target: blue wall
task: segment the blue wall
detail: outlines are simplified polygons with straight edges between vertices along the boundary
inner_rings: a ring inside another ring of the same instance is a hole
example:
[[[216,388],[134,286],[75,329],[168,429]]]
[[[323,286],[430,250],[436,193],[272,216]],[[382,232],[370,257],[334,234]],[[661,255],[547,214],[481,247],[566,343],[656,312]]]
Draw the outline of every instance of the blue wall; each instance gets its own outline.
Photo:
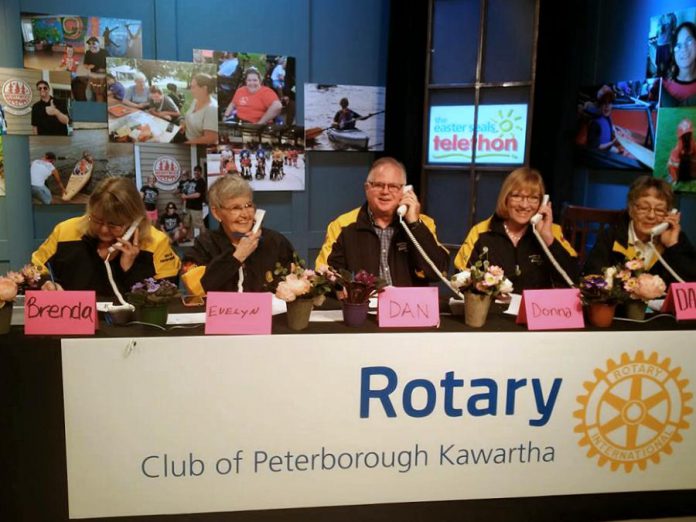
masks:
[[[22,44],[19,20],[20,12],[109,16],[143,20],[143,58],[148,59],[191,61],[193,47],[292,55],[297,58],[298,120],[303,120],[303,84],[307,82],[373,85],[385,85],[390,0],[127,0],[96,2],[92,0],[0,0],[0,67],[22,67]],[[328,220],[360,203],[363,198],[362,185],[374,153],[341,153],[311,152],[307,155],[306,188],[305,192],[259,192],[254,199],[268,211],[264,224],[286,234],[301,255],[311,259],[321,245]],[[21,136],[9,136],[4,143],[8,198],[0,198],[0,271],[10,265],[15,268],[27,262],[32,252],[58,221],[81,213],[81,208],[66,206],[32,207],[29,184],[28,138]],[[105,110],[88,114],[89,107],[75,107],[75,119],[105,120]]]
[[[595,24],[590,23],[585,34],[581,39],[581,72],[578,86],[645,78],[650,18],[671,11],[678,11],[696,6],[695,0],[595,0],[586,3],[587,16],[596,20]],[[624,208],[629,184],[638,173],[610,171],[590,171],[581,169],[575,171],[574,184],[574,201],[588,206],[607,208]],[[696,195],[682,193],[678,198],[677,205],[682,213],[682,226],[691,239],[696,239]]]

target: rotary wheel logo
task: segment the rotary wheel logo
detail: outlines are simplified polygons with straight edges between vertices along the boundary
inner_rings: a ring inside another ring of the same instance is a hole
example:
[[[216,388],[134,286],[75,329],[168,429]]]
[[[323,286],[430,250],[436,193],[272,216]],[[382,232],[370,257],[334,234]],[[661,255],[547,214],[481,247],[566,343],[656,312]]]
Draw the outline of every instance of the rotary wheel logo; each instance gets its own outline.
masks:
[[[639,469],[644,470],[649,459],[656,464],[660,462],[660,453],[672,454],[672,444],[683,441],[679,431],[689,427],[689,423],[683,419],[693,411],[687,404],[693,395],[685,391],[689,381],[678,377],[682,368],[670,368],[670,358],[658,362],[658,354],[654,352],[646,359],[642,351],[638,351],[632,360],[627,353],[623,353],[619,364],[609,358],[606,371],[595,369],[596,382],[584,382],[588,394],[576,397],[582,408],[573,413],[580,421],[574,430],[582,435],[579,446],[589,446],[587,456],[591,458],[598,456],[599,467],[609,462],[612,472],[623,466],[628,473],[637,465]]]

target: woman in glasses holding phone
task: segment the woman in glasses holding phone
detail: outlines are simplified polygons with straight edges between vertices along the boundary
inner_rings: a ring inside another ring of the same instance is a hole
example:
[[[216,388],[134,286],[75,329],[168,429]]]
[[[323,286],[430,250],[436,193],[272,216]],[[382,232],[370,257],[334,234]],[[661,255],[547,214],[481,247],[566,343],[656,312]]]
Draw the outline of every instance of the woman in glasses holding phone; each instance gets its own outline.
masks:
[[[486,260],[504,270],[505,275],[513,284],[514,291],[519,294],[525,289],[536,289],[568,286],[548,258],[533,232],[532,227],[536,227],[550,252],[572,280],[577,279],[579,269],[576,252],[563,237],[561,227],[553,223],[553,216],[550,203],[543,204],[545,189],[543,180],[538,171],[523,166],[511,172],[504,181],[499,193],[494,215],[476,225],[471,229],[457,255],[454,262],[456,269],[463,270],[481,260]],[[542,219],[535,225],[529,221],[538,213]]]
[[[649,243],[652,242],[665,261],[686,281],[696,281],[696,250],[680,227],[681,213],[672,211],[674,198],[671,186],[663,180],[646,175],[636,179],[630,186],[627,199],[627,211],[623,219],[613,227],[600,232],[596,242],[586,261],[583,272],[587,274],[595,274],[602,273],[604,268],[616,265],[630,259],[641,256],[647,270],[651,273],[660,276],[666,283],[675,282],[674,278],[658,259]],[[653,228],[662,223],[668,223],[667,229],[654,235]]]
[[[248,182],[235,173],[218,178],[209,190],[208,198],[212,216],[221,224],[217,230],[206,230],[196,238],[193,247],[185,252],[183,282],[192,295],[202,295],[210,291],[234,291],[261,292],[266,291],[266,272],[273,270],[277,262],[286,267],[292,262],[294,249],[289,241],[280,233],[269,229],[256,227],[256,210],[251,187]]]
[[[95,290],[98,296],[112,296],[114,293],[108,278],[104,261],[108,260],[116,285],[121,293],[129,291],[132,285],[150,277],[176,279],[181,265],[180,260],[172,250],[167,235],[152,226],[146,216],[144,204],[133,181],[123,177],[108,177],[101,181],[90,196],[85,214],[59,223],[40,247],[32,255],[32,264],[42,267],[45,272],[50,271],[54,280],[67,290]],[[130,238],[124,238],[131,225],[137,221],[137,227]]]

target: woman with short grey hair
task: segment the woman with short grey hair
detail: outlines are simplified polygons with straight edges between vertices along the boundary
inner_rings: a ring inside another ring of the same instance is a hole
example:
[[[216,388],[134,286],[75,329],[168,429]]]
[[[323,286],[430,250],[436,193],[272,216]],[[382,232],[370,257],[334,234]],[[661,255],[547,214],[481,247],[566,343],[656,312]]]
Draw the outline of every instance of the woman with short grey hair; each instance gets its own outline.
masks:
[[[294,249],[288,239],[278,232],[264,227],[252,232],[256,218],[252,187],[236,173],[219,177],[209,190],[208,199],[212,216],[220,223],[218,230],[207,230],[197,237],[193,247],[184,254],[185,272],[182,279],[191,294],[202,295],[210,291],[234,291],[261,292],[266,291],[266,272],[274,270],[276,263],[287,266],[292,262]]]

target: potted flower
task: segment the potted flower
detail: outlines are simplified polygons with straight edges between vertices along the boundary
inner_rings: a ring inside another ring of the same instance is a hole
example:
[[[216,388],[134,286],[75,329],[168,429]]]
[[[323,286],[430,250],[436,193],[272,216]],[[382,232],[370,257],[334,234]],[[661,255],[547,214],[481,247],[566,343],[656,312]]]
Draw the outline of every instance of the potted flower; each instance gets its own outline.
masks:
[[[342,303],[344,321],[347,326],[356,327],[363,324],[367,316],[369,303],[369,299],[381,291],[386,285],[385,281],[365,270],[361,270],[355,274],[345,269],[341,269],[337,271],[328,268],[328,273],[335,274],[335,279],[331,280],[336,284],[337,293]]]
[[[310,315],[314,305],[320,306],[325,301],[325,295],[331,291],[333,284],[330,279],[336,275],[327,268],[316,271],[306,268],[304,261],[295,254],[293,262],[287,267],[276,262],[275,270],[266,272],[266,281],[270,290],[274,292],[276,297],[287,303],[288,326],[294,330],[303,330],[308,326]]]
[[[666,289],[666,285],[663,279],[659,276],[651,274],[646,271],[644,262],[640,257],[627,260],[616,267],[616,277],[621,281],[623,290],[626,296],[624,303],[626,316],[631,319],[638,320],[643,320],[645,316],[645,312],[646,304],[649,300],[661,297],[665,294]]]
[[[586,310],[588,321],[593,325],[599,327],[609,327],[612,323],[614,317],[616,305],[624,300],[625,296],[621,284],[615,284],[616,267],[609,267],[604,269],[603,274],[590,274],[583,277],[580,281],[578,286],[580,291],[581,298]]]
[[[27,264],[19,271],[10,271],[4,276],[0,278],[0,333],[8,333],[11,321],[13,304],[16,300],[21,305],[23,305],[24,293],[28,290],[34,290],[43,289],[52,282],[45,281],[40,267],[31,264]]]
[[[152,278],[148,278],[141,282],[134,284],[126,295],[126,300],[135,307],[135,313],[136,321],[143,323],[165,327],[167,321],[168,309],[168,304],[173,300],[179,297],[180,293],[177,286],[165,279],[159,280]]]
[[[492,298],[512,293],[513,286],[510,280],[505,277],[503,269],[495,265],[491,265],[487,258],[488,251],[485,246],[478,260],[469,268],[452,276],[451,281],[453,286],[464,293],[465,322],[468,326],[480,327],[485,324]]]
[[[18,285],[12,278],[5,276],[0,278],[0,334],[5,334],[9,332],[11,323],[12,313],[12,304],[18,293]]]

